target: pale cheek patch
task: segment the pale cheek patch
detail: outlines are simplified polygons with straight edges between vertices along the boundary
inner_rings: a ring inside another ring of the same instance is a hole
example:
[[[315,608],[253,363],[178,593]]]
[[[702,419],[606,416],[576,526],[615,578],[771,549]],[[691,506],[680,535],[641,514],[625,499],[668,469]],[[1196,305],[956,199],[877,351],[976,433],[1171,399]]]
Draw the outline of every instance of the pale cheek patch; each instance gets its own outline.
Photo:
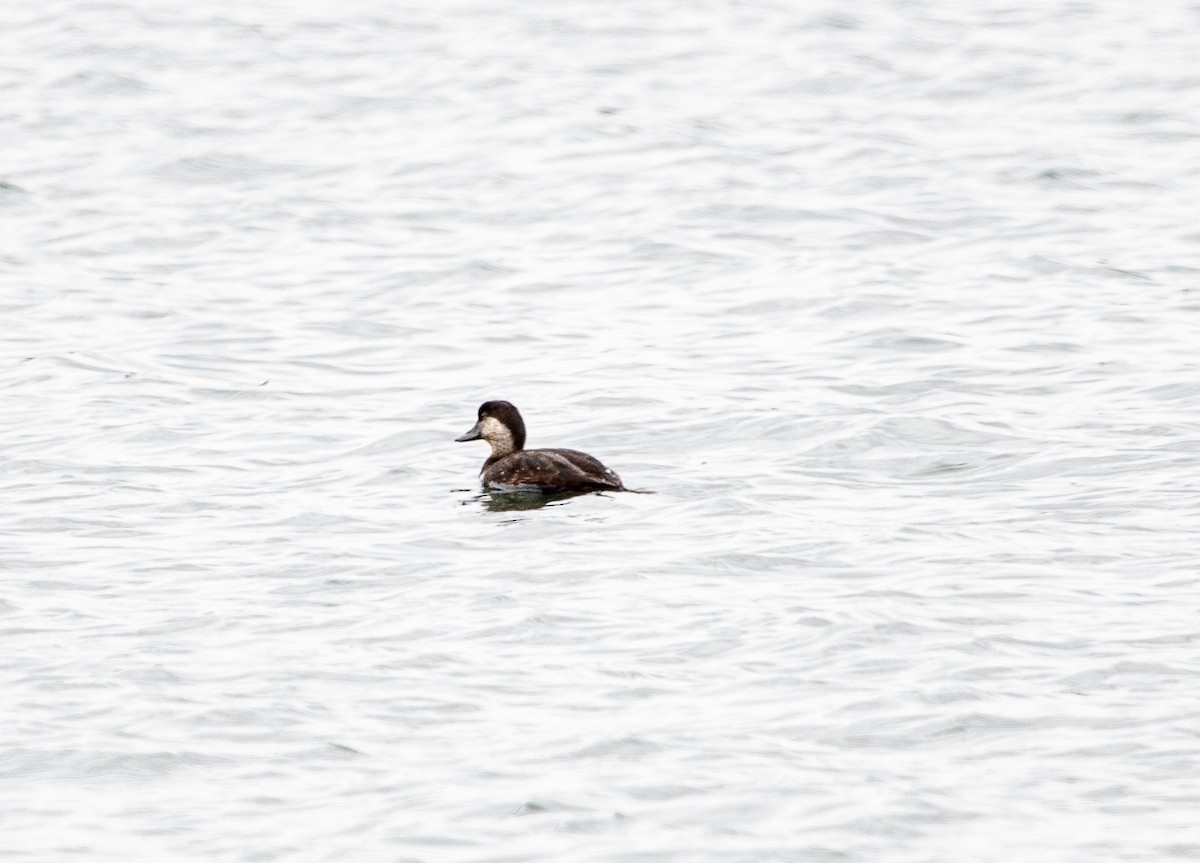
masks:
[[[491,416],[484,418],[480,426],[481,436],[492,445],[493,453],[498,455],[510,453],[515,449],[512,433],[506,426],[495,418]]]

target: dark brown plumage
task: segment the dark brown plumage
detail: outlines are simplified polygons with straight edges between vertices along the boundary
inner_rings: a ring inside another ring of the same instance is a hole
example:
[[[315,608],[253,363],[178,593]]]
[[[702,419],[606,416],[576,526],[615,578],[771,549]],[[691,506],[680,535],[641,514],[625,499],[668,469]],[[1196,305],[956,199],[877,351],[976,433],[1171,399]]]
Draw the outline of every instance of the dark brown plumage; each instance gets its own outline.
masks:
[[[501,488],[509,488],[535,487],[547,491],[625,491],[619,476],[590,455],[571,449],[538,449],[521,451],[496,459],[488,459],[481,473],[485,486]]]
[[[492,453],[480,471],[484,487],[497,490],[538,490],[550,493],[604,491],[626,491],[618,475],[592,456],[572,449],[546,449],[524,450],[525,425],[515,406],[505,401],[489,401],[480,406],[476,425],[456,441],[484,439],[492,446]]]

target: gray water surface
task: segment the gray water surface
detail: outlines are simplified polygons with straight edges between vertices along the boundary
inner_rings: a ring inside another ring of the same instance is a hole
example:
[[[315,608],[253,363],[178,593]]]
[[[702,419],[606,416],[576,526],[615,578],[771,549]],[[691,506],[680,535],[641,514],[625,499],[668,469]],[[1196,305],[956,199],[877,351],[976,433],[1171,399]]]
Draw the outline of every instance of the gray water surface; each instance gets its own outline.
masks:
[[[1200,411],[1200,9],[1195,2],[596,3],[178,3],[69,0],[0,9],[0,321],[0,631],[0,856],[13,861],[388,861],[392,863],[767,863],[771,861],[1164,861],[1200,859]],[[483,445],[454,443],[485,398],[508,398],[524,411],[532,445],[583,448],[653,495],[594,495],[514,510],[479,492]]]

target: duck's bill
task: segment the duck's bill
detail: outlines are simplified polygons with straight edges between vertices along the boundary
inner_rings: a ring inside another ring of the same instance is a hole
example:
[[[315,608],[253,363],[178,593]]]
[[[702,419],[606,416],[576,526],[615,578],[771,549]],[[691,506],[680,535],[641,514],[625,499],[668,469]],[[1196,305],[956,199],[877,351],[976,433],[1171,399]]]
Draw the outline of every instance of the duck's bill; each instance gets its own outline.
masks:
[[[456,442],[466,442],[481,439],[482,436],[478,422],[472,429],[455,439]]]

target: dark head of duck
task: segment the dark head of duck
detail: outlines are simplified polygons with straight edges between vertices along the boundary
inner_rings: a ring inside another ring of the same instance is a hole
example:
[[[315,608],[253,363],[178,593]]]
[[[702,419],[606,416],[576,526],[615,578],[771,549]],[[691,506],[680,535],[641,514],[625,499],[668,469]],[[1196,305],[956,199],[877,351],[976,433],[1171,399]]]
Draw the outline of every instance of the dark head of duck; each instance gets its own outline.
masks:
[[[526,432],[523,420],[517,408],[509,402],[501,400],[484,402],[478,409],[478,419],[475,425],[466,433],[455,440],[461,442],[483,439],[492,446],[492,460],[523,450],[526,438]]]

